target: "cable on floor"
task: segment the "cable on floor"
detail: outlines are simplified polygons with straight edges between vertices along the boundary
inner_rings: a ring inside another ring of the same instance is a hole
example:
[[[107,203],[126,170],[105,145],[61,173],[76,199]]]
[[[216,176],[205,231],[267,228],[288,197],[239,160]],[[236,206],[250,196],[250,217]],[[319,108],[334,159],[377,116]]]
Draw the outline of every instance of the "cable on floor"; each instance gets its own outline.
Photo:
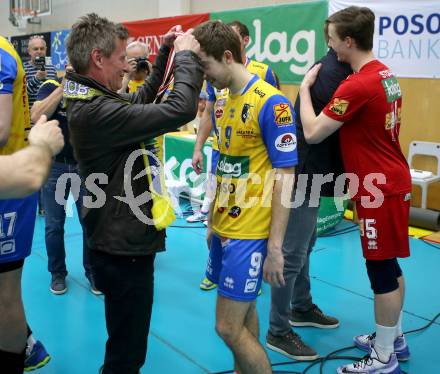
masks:
[[[335,354],[340,353],[344,351],[356,348],[357,347],[353,345],[338,349],[326,355],[326,356],[313,361],[301,372],[293,371],[285,371],[279,370],[273,371],[274,374],[278,373],[301,374],[306,374],[312,368],[319,364],[320,366],[320,374],[323,374],[323,369],[326,362],[333,360],[346,360],[359,361],[364,357],[346,356],[335,356]],[[409,334],[423,331],[429,328],[440,316],[439,312],[435,317],[430,320],[426,325],[420,328],[404,332],[405,336]],[[304,364],[304,361],[286,361],[288,362],[277,363],[270,365],[273,367],[285,365]],[[229,370],[227,371],[216,372],[212,374],[225,374],[234,373],[234,370]],[[408,374],[408,373],[402,370],[402,374]]]

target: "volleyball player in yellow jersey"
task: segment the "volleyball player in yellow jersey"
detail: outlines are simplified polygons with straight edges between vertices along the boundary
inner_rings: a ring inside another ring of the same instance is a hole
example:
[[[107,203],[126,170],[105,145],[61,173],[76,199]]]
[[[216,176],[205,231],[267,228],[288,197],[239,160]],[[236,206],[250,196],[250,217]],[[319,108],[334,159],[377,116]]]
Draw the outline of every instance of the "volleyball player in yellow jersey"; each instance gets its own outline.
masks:
[[[0,200],[0,371],[11,374],[22,373],[23,369],[32,370],[40,367],[46,364],[50,358],[41,342],[34,340],[29,326],[26,330],[26,321],[21,296],[21,277],[24,260],[30,254],[31,250],[37,205],[37,194],[33,193],[28,197],[17,199]],[[21,60],[11,44],[4,37],[0,38],[0,156],[10,155],[26,147],[28,143],[26,133],[30,126],[30,118],[25,73]],[[49,149],[49,159],[40,158],[40,162],[48,165],[52,156]],[[10,174],[8,178],[13,179],[17,175]],[[17,196],[12,193],[4,196]]]
[[[208,100],[204,114],[201,119],[195,145],[192,163],[194,169],[199,175],[203,169],[203,158],[202,149],[213,127],[212,116],[218,115],[222,112],[225,101],[229,93],[228,88],[220,89],[214,88],[208,81],[206,90],[208,94]],[[240,45],[241,59],[244,65],[249,72],[256,75],[278,89],[274,71],[267,65],[250,59],[246,57],[246,47],[249,42],[249,31],[246,25],[236,20],[228,24],[239,37]],[[211,202],[209,198],[209,194],[206,194],[201,209],[186,220],[194,222],[206,220],[207,215]],[[212,155],[210,168],[207,174],[214,175],[216,168],[219,155],[216,132],[214,132],[214,137],[212,147]],[[211,282],[205,277],[200,284],[200,288],[205,291],[215,289],[216,285]]]
[[[210,245],[210,254],[206,273],[209,280],[219,285],[216,310],[216,330],[233,353],[237,372],[245,374],[264,374],[272,372],[267,356],[258,338],[258,320],[255,301],[263,278],[274,286],[284,285],[282,242],[288,218],[289,208],[282,205],[280,201],[290,201],[294,175],[294,167],[297,163],[295,123],[290,102],[278,90],[249,72],[243,64],[240,51],[240,40],[230,26],[218,21],[209,21],[196,27],[193,33],[201,47],[200,56],[206,77],[215,88],[229,88],[230,94],[225,100],[222,113],[214,117],[220,154],[216,172],[217,188],[214,206],[208,218],[207,240]]]

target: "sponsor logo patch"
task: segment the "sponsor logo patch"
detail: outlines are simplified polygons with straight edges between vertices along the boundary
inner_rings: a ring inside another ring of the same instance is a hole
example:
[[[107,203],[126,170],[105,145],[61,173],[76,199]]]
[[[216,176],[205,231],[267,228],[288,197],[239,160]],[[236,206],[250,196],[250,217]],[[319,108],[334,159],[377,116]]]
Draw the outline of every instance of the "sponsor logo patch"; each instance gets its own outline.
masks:
[[[253,129],[239,129],[237,130],[236,131],[236,135],[243,138],[252,138],[256,137],[255,133],[254,133]]]
[[[232,218],[238,218],[240,216],[241,212],[241,208],[237,206],[234,206],[229,210],[228,215]]]
[[[387,100],[387,102],[391,102],[395,101],[401,97],[401,89],[399,84],[396,78],[395,77],[391,77],[381,81],[382,84],[386,94]]]
[[[216,109],[215,113],[215,117],[218,119],[222,117],[224,112],[222,108],[217,108],[219,109]]]
[[[285,152],[290,152],[296,149],[297,145],[297,142],[296,135],[292,133],[286,133],[277,137],[275,141],[275,146],[278,151]]]
[[[283,126],[292,125],[293,123],[293,119],[290,107],[291,106],[287,103],[280,103],[273,106],[274,115],[275,119],[275,123],[279,126]]]
[[[232,156],[221,154],[220,157],[217,168],[216,175],[221,177],[227,175],[231,176],[234,178],[240,178],[241,176],[249,173],[249,156]]]
[[[256,291],[258,283],[257,279],[246,279],[245,287],[244,292],[245,293],[253,293]]]
[[[262,91],[262,90],[257,87],[254,89],[254,93],[258,95],[259,96],[261,97],[259,98],[264,98],[266,95],[266,93]]]
[[[395,112],[391,112],[386,114],[385,125],[385,129],[388,130],[395,128],[396,124],[401,122],[401,108],[398,108],[397,112],[397,116]]]
[[[329,109],[332,112],[340,116],[342,116],[346,111],[349,105],[349,103],[348,101],[337,98],[335,98],[332,103]]]

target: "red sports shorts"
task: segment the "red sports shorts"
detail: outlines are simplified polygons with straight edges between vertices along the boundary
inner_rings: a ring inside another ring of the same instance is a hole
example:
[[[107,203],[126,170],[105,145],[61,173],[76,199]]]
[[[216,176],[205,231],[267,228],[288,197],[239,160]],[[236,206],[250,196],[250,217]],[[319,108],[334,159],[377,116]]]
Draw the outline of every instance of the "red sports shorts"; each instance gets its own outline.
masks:
[[[398,194],[400,195],[385,196],[384,200],[381,206],[377,208],[367,208],[361,205],[361,201],[356,201],[356,208],[359,220],[361,243],[364,257],[369,260],[380,260],[389,259],[397,257],[406,257],[410,256],[409,245],[408,230],[409,218],[410,198],[410,194]]]

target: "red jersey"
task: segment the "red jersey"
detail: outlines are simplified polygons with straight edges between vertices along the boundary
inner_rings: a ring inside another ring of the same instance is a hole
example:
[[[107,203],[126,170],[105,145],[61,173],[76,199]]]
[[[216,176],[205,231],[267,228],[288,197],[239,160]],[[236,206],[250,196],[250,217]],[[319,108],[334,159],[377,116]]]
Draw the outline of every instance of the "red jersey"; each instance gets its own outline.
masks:
[[[366,189],[364,185],[365,177],[371,173],[383,173],[386,178],[386,184],[378,184],[376,180],[372,182],[386,196],[411,192],[411,179],[408,164],[401,150],[398,138],[400,128],[402,99],[400,87],[393,73],[383,64],[377,60],[373,60],[362,67],[359,72],[352,74],[344,81],[340,85],[323,111],[328,116],[333,119],[344,123],[339,132],[343,160],[346,173],[355,173],[359,178],[359,190],[353,199],[358,200],[362,196],[371,196],[372,188]]]

